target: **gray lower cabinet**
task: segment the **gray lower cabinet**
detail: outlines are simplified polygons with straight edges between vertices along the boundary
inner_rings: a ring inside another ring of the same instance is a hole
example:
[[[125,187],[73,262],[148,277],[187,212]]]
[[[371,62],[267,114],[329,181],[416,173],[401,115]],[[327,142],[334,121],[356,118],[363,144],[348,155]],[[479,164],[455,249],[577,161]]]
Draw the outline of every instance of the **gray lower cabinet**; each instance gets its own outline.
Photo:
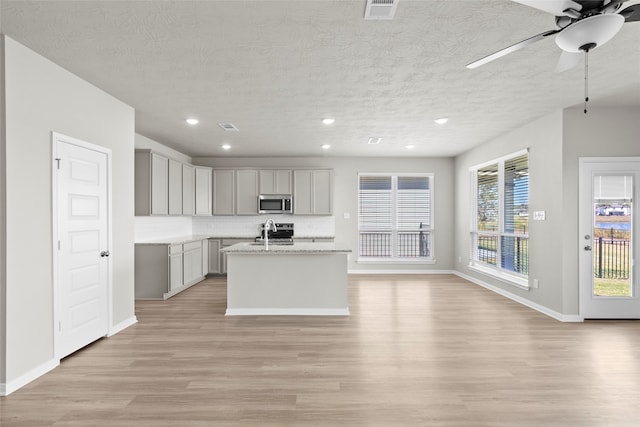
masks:
[[[203,248],[203,239],[190,242],[178,244],[135,244],[135,299],[166,299],[205,279]]]
[[[302,238],[294,237],[294,242],[299,242],[310,243],[314,242],[323,243],[332,243],[334,242],[334,238],[330,237],[304,237]]]
[[[209,241],[209,252],[208,256],[209,260],[209,274],[226,274],[227,271],[226,266],[226,255],[220,251],[220,249],[238,243],[249,242],[253,242],[255,239],[229,238],[216,239],[212,238]]]
[[[221,274],[220,265],[220,247],[221,241],[217,239],[208,239],[208,274]]]

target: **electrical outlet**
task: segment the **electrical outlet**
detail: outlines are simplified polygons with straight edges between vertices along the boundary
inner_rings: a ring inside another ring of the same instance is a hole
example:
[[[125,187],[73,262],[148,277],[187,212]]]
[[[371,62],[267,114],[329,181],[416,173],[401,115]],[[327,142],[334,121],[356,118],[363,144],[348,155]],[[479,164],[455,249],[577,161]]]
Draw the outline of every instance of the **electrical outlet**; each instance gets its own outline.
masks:
[[[458,262],[461,263],[462,263],[462,257],[458,257]]]
[[[533,279],[532,287],[537,289],[538,287],[539,289],[539,280],[537,279]]]

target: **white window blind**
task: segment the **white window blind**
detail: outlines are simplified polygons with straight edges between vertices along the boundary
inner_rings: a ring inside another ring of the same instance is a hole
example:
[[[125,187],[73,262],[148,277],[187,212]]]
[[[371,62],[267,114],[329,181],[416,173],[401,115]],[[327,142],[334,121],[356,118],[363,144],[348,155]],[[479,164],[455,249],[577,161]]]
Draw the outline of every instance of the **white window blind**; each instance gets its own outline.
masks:
[[[431,257],[432,211],[432,175],[359,175],[359,258],[384,259],[404,259],[427,258]]]

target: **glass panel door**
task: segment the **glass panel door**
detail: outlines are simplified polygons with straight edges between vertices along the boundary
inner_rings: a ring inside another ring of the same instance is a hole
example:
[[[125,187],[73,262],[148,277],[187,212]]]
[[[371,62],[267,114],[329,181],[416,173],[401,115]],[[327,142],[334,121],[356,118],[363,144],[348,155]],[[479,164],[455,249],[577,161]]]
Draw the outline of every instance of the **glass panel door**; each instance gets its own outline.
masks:
[[[632,196],[633,182],[633,175],[612,175],[596,174],[593,178],[593,285],[592,294],[596,297],[632,297],[633,291],[631,277],[631,258],[633,219],[633,200]]]
[[[635,274],[634,263],[635,246],[638,240],[636,199],[638,195],[637,185],[640,179],[640,158],[601,158],[580,160],[579,227],[579,292],[580,316],[585,319],[612,319],[617,318],[640,319],[640,299],[639,284]]]

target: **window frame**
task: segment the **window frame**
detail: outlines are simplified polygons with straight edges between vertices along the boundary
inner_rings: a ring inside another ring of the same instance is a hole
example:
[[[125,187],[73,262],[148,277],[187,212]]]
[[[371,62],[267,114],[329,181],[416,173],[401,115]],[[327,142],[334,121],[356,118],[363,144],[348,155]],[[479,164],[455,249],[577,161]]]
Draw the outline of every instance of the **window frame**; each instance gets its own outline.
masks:
[[[357,174],[357,212],[358,254],[357,263],[362,264],[436,264],[435,256],[434,237],[435,226],[434,223],[435,173],[379,172],[364,172]],[[400,177],[416,177],[427,178],[429,181],[430,201],[429,210],[429,219],[430,227],[423,229],[429,233],[429,256],[421,257],[403,257],[397,256],[397,236],[398,232],[406,231],[397,228],[397,179]],[[361,222],[360,199],[360,177],[391,177],[392,181],[392,227],[391,231],[392,235],[392,257],[381,257],[361,256],[360,244]]]
[[[502,250],[502,238],[507,237],[525,236],[529,240],[529,225],[525,234],[521,234],[505,231],[505,163],[518,157],[527,155],[527,170],[530,171],[530,162],[529,149],[526,148],[492,160],[473,166],[469,169],[471,186],[472,204],[470,211],[471,215],[470,234],[470,245],[469,268],[497,279],[503,282],[526,290],[530,289],[528,272],[525,274],[506,269],[501,266]],[[478,170],[485,168],[494,165],[498,165],[498,231],[478,230]],[[478,234],[496,236],[497,241],[496,258],[496,265],[478,260]],[[527,193],[527,211],[528,223],[530,223],[529,215],[530,193],[531,182],[529,178]],[[529,253],[527,253],[527,264],[530,259]]]

